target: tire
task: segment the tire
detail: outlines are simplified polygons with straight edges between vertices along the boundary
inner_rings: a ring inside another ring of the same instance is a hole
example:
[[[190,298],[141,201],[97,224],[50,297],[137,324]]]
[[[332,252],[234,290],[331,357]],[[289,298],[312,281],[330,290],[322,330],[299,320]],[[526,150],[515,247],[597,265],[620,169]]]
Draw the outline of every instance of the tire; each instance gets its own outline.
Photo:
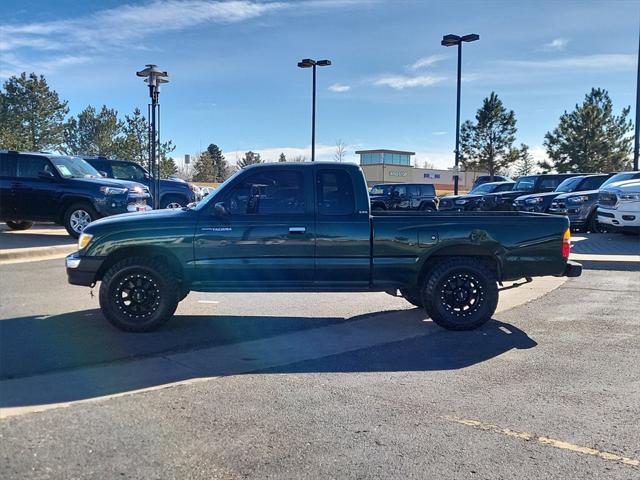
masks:
[[[181,291],[179,298],[179,301],[181,301],[183,300],[189,295],[190,291],[189,289],[184,289],[184,287]]]
[[[434,206],[427,204],[429,203],[425,203],[421,205],[420,210],[420,211],[427,212],[434,212],[437,210],[432,207]]]
[[[187,205],[187,201],[182,197],[175,195],[167,195],[160,201],[160,208],[165,209],[169,208],[172,209],[177,208],[181,208]]]
[[[106,319],[118,329],[129,332],[149,332],[157,329],[172,317],[178,305],[180,289],[178,280],[173,272],[164,264],[158,260],[146,257],[131,257],[117,263],[108,270],[102,280],[99,295],[99,300],[102,311]]]
[[[424,305],[419,289],[401,289],[400,292],[404,298],[404,299],[415,306],[420,308],[424,308]]]
[[[63,220],[63,224],[69,235],[74,238],[78,238],[82,232],[83,229],[90,223],[98,218],[98,215],[93,207],[87,203],[76,203],[68,207],[64,214]]]
[[[5,221],[6,225],[12,230],[20,231],[21,230],[26,230],[30,229],[33,225],[33,222],[25,221]]]
[[[425,309],[433,321],[440,326],[449,330],[471,330],[477,328],[487,322],[495,312],[498,301],[498,291],[496,274],[487,263],[474,257],[451,257],[443,260],[435,266],[427,278],[422,292]],[[458,293],[461,298],[455,298]]]
[[[588,218],[586,228],[585,226],[585,231],[588,231],[594,233],[603,233],[603,230],[599,223],[597,219],[597,213],[595,210]]]

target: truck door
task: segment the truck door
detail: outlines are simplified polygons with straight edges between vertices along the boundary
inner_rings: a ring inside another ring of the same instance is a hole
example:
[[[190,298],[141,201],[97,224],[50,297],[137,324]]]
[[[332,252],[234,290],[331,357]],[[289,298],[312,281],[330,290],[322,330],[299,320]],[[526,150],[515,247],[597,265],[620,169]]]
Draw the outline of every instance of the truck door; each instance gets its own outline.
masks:
[[[318,166],[316,173],[316,273],[315,284],[321,289],[345,290],[351,287],[358,289],[369,284],[370,268],[370,222],[368,210],[358,211],[353,179],[347,170]],[[361,193],[366,197],[366,190]]]
[[[236,179],[234,183],[214,197],[200,215],[195,236],[196,281],[204,283],[214,290],[217,286],[229,290],[272,290],[312,286],[314,274],[315,234],[313,208],[313,189],[311,169],[290,168],[266,169],[257,168]],[[225,210],[225,215],[215,215],[216,205]]]
[[[59,203],[58,199],[61,180],[50,161],[44,156],[21,155],[17,155],[17,168],[16,177],[12,183],[12,190],[15,216],[20,219],[23,214],[25,219],[34,220],[45,220],[54,219],[58,213]],[[44,176],[40,174],[48,174],[52,177]]]

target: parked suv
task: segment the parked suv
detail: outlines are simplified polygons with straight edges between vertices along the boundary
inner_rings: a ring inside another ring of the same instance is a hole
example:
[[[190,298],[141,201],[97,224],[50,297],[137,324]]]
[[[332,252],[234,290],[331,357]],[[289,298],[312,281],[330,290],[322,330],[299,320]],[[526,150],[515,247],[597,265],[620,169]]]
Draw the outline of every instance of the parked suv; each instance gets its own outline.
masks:
[[[83,157],[88,162],[97,170],[105,173],[107,177],[122,180],[128,180],[138,182],[147,186],[150,189],[152,196],[155,189],[155,184],[149,173],[143,167],[136,163],[131,161],[108,159],[104,157]],[[185,206],[190,203],[199,201],[201,197],[198,187],[192,184],[176,178],[160,180],[160,208],[177,208]]]
[[[472,189],[468,194],[455,196],[453,195],[444,197],[440,199],[438,207],[440,211],[445,210],[470,211],[479,210],[483,196],[492,193],[511,191],[516,182],[512,181],[502,181],[500,182],[482,183]]]
[[[494,175],[493,178],[489,175],[481,175],[476,178],[473,184],[472,189],[473,190],[479,186],[487,183],[500,182],[512,182],[513,180],[506,176]]]
[[[81,158],[48,154],[11,151],[0,151],[0,220],[6,222],[10,229],[23,230],[30,228],[35,221],[49,221],[64,225],[70,235],[77,238],[86,226],[95,219],[110,215],[151,209],[151,198],[147,187],[135,182],[114,180],[102,177],[99,172]]]
[[[548,192],[525,195],[519,197],[514,200],[513,207],[515,211],[526,211],[531,212],[546,213],[549,209],[553,200],[562,194],[577,192],[584,192],[593,191],[597,196],[597,190],[612,174],[599,174],[597,175],[581,175],[569,178],[565,180],[552,192]]]
[[[567,173],[563,174],[543,174],[524,176],[518,178],[512,190],[508,192],[494,193],[485,195],[482,200],[481,207],[483,211],[513,211],[513,201],[518,197],[529,194],[548,192],[554,191],[559,185],[562,182],[568,178],[574,177],[583,174],[575,173]]]
[[[622,231],[624,233],[640,233],[640,179],[635,179],[626,181],[611,183],[600,190],[597,210],[598,222]]]
[[[615,182],[640,178],[640,172],[622,172],[609,177],[605,182],[600,185],[599,190],[578,191],[559,195],[553,200],[549,209],[548,213],[568,216],[571,223],[571,228],[582,231],[600,232],[601,228],[597,216],[597,207],[599,192],[606,186]]]
[[[434,185],[432,184],[379,184],[372,187],[370,193],[371,210],[411,210],[436,211],[438,207],[438,202]]]

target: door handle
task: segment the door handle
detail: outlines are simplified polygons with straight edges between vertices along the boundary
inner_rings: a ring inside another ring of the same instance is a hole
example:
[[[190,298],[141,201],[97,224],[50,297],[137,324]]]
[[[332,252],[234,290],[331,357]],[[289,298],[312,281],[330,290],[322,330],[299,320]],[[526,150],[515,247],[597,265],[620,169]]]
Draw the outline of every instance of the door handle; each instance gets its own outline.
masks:
[[[301,234],[306,232],[306,228],[304,227],[289,227],[289,233],[292,234]]]

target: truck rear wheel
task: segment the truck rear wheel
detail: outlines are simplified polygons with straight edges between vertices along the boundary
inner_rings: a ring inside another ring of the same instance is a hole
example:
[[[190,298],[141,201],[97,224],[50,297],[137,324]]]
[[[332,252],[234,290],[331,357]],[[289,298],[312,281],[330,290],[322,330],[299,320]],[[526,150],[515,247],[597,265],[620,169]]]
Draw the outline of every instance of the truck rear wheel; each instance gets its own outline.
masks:
[[[487,263],[474,257],[451,257],[438,263],[427,278],[423,291],[423,300],[425,308],[431,319],[440,326],[449,330],[469,330],[477,328],[487,322],[492,316],[497,308],[498,298],[498,291],[496,275]]]
[[[118,262],[108,270],[102,280],[99,296],[100,305],[103,313],[107,320],[121,330],[132,332],[146,332],[155,330],[172,317],[178,305],[180,288],[174,273],[160,261],[151,258],[141,257],[133,257]]]

